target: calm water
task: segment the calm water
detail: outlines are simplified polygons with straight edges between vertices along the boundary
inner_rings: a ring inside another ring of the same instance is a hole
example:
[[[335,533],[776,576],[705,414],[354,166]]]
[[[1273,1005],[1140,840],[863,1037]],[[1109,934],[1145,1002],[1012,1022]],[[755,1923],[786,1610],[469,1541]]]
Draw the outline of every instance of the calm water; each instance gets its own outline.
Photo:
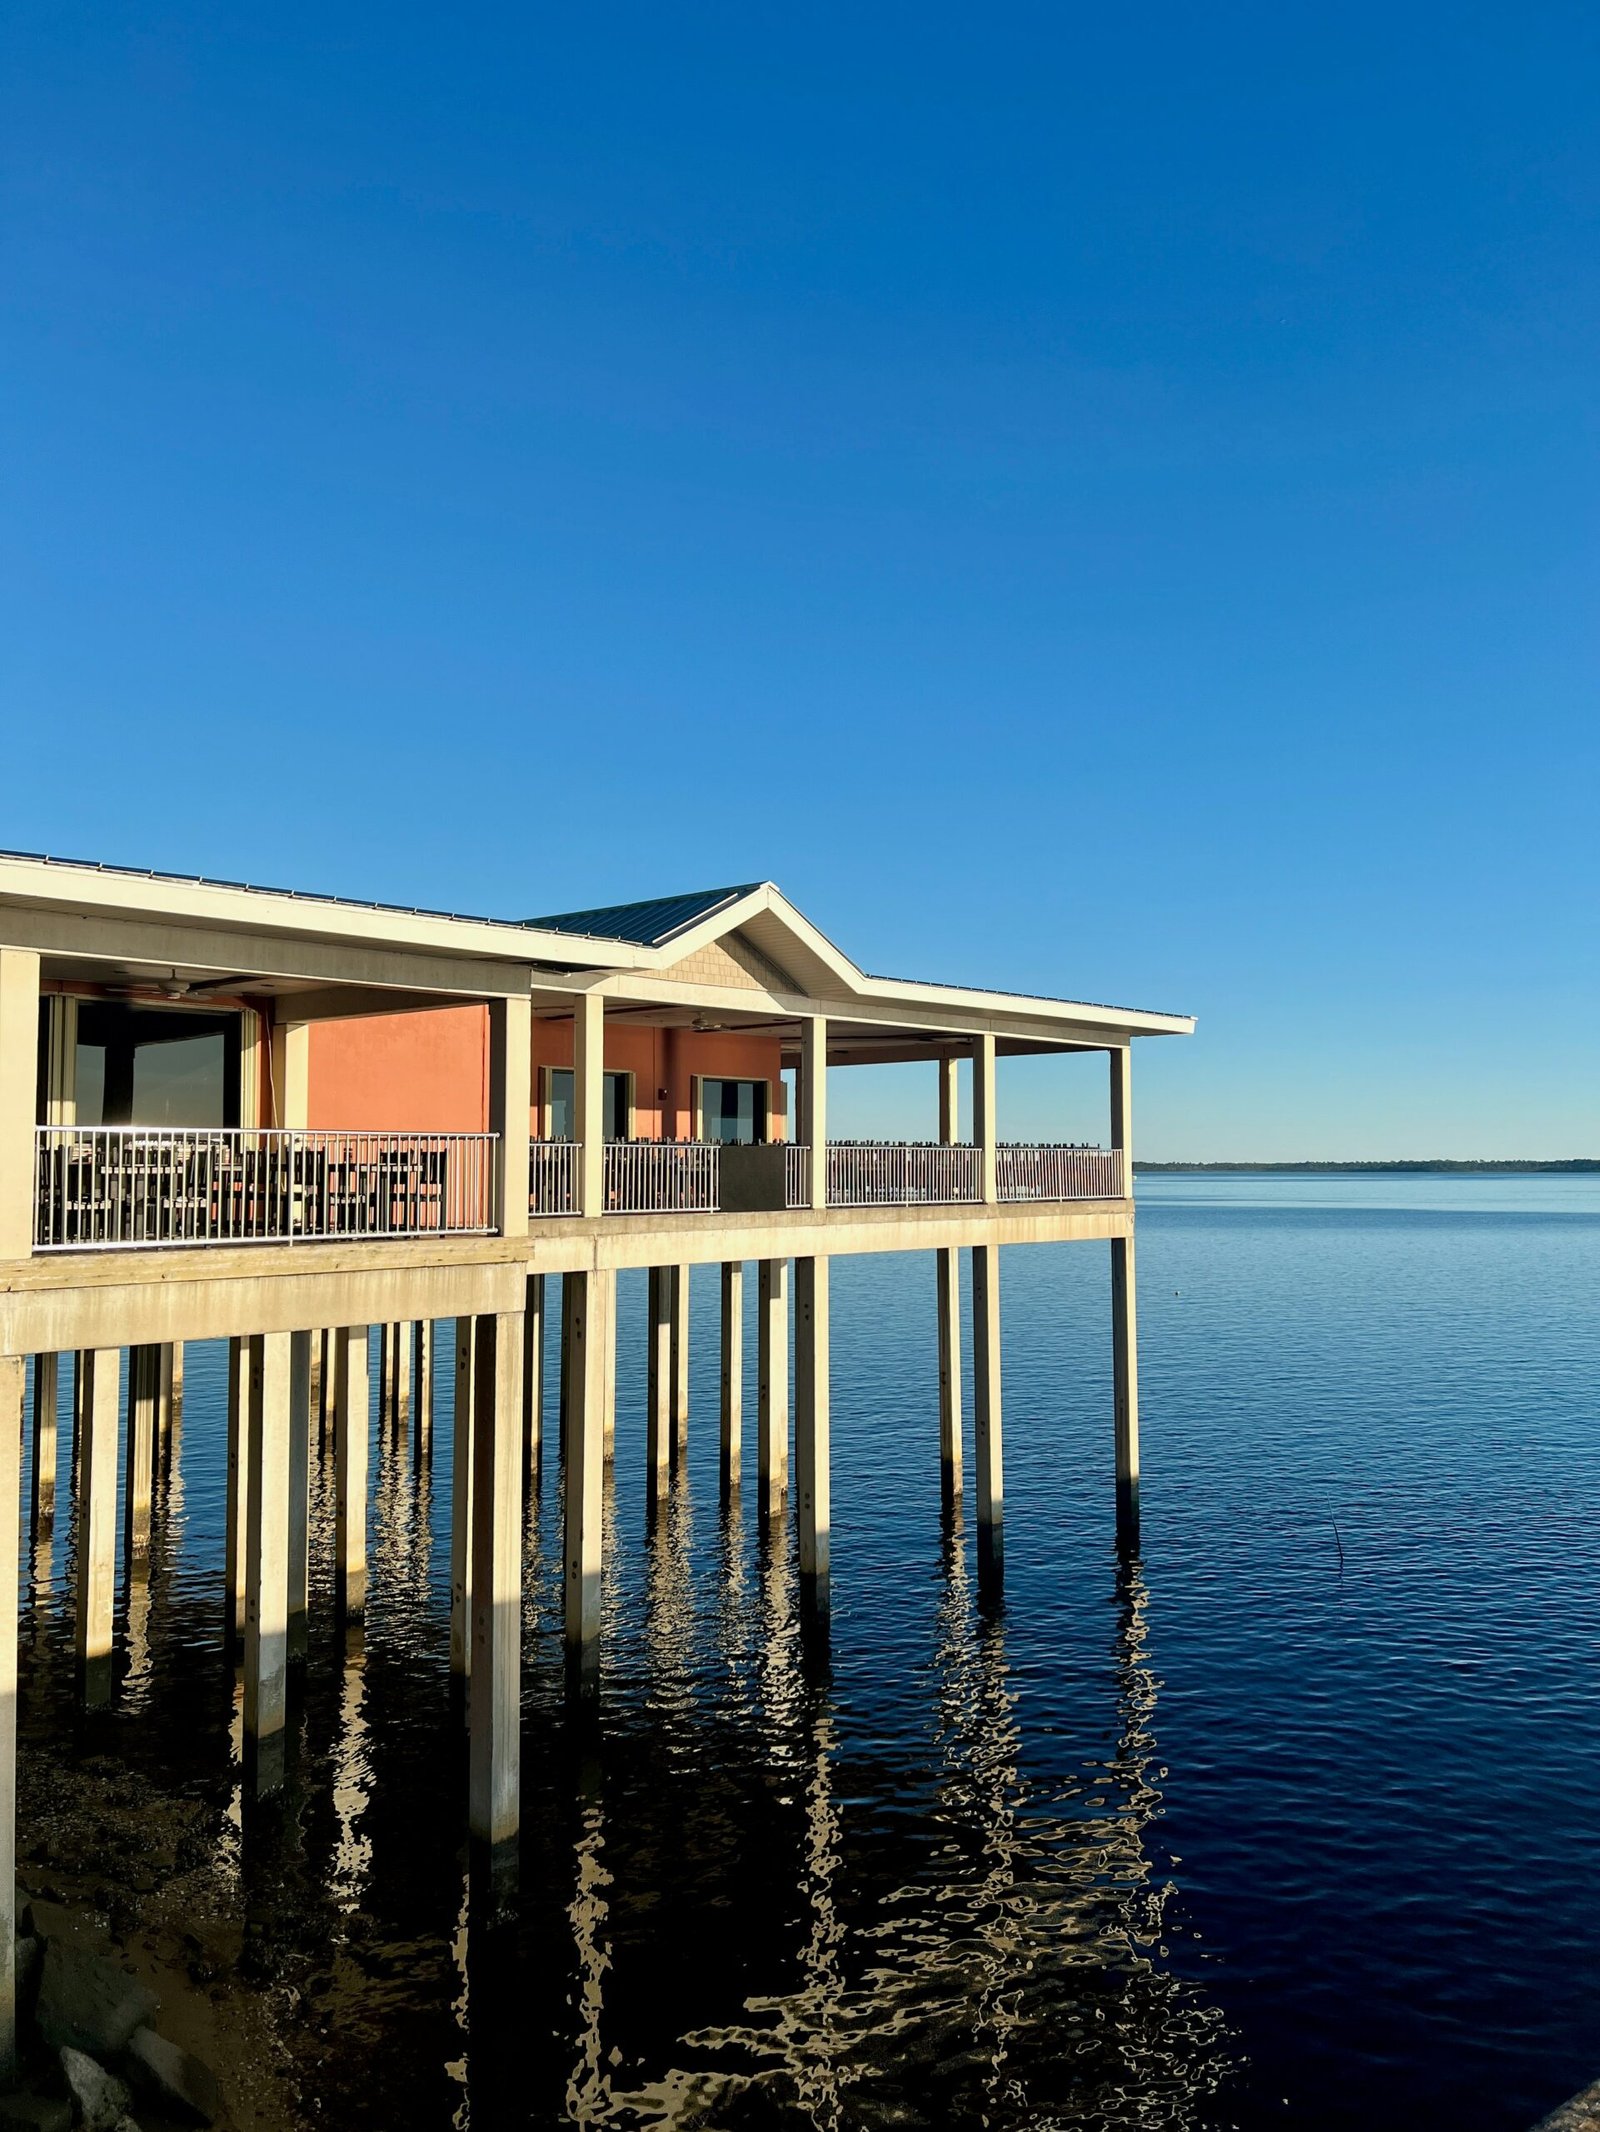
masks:
[[[562,1703],[554,1466],[528,1516],[523,1881],[515,1913],[487,1922],[466,1903],[462,1737],[447,1708],[449,1366],[430,1473],[375,1438],[373,1581],[364,1645],[348,1651],[331,1626],[324,1559],[289,1801],[262,1817],[239,1808],[231,1673],[220,1657],[223,1350],[190,1350],[180,1473],[165,1501],[153,1577],[125,1619],[128,1672],[113,1714],[72,1718],[67,1520],[36,1569],[24,1639],[25,1816],[37,1861],[65,1863],[80,1809],[131,1816],[99,1890],[126,1934],[168,1938],[192,1914],[196,1970],[249,1980],[303,2122],[380,2127],[942,2125],[1519,2127],[1600,2072],[1600,1707],[1593,1662],[1600,1607],[1600,1181],[1201,1179],[1141,1184],[1140,1299],[1146,1480],[1143,1558],[1120,1567],[1112,1543],[1107,1252],[1087,1245],[1004,1255],[1008,1527],[1005,1607],[979,1607],[970,1533],[940,1527],[932,1265],[920,1259],[840,1260],[834,1270],[835,1615],[828,1666],[799,1637],[791,1556],[717,1503],[714,1272],[695,1275],[694,1419],[688,1468],[663,1525],[648,1536],[643,1485],[643,1281],[623,1281],[603,1723],[575,1732]]]

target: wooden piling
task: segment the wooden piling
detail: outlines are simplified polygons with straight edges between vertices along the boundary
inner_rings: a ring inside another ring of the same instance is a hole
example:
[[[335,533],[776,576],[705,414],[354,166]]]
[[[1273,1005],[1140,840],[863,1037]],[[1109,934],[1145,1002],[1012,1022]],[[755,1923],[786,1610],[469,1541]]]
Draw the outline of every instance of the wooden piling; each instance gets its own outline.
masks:
[[[797,1538],[802,1597],[814,1614],[827,1615],[830,1603],[830,1535],[831,1519],[830,1452],[829,1260],[820,1256],[795,1259],[795,1442]]]
[[[86,1706],[102,1705],[110,1699],[112,1668],[120,1350],[112,1348],[81,1353],[78,1362],[83,1374],[83,1436],[76,1541],[77,1574],[75,1643],[80,1692]]]
[[[287,1702],[292,1374],[291,1343],[302,1336],[278,1333],[253,1336],[247,1343],[250,1401],[246,1620],[244,1646],[244,1725],[247,1773],[257,1794],[274,1792],[282,1783]]]
[[[364,1325],[336,1329],[335,1476],[336,1597],[340,1614],[349,1623],[364,1618],[367,1575],[367,1537],[370,1410],[370,1328]]]
[[[742,1454],[743,1324],[744,1263],[731,1261],[721,1267],[720,1357],[720,1469],[723,1488],[730,1493],[740,1486]]]

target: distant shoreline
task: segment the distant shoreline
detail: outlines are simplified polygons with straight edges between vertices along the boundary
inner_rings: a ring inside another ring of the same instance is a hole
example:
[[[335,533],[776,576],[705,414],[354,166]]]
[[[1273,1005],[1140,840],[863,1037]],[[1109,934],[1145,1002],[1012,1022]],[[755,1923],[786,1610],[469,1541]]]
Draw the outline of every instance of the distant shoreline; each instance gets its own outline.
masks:
[[[1135,1175],[1230,1173],[1305,1175],[1353,1174],[1360,1175],[1461,1175],[1600,1174],[1600,1158],[1574,1158],[1555,1160],[1443,1160],[1256,1162],[1252,1161],[1156,1162],[1134,1159]]]

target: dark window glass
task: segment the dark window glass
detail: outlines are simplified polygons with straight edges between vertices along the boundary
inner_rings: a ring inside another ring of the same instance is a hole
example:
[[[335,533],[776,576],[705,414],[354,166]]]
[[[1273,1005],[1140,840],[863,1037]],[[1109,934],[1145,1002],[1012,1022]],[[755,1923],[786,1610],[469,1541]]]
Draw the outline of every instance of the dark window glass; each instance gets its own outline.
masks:
[[[572,1140],[575,1130],[575,1076],[573,1070],[555,1069],[550,1072],[547,1137],[552,1140]],[[613,1142],[630,1138],[629,1076],[625,1073],[607,1073],[604,1077],[603,1109],[605,1138]]]
[[[764,1081],[706,1077],[701,1082],[702,1125],[705,1138],[727,1144],[753,1144],[764,1142],[767,1136],[767,1086]]]
[[[240,1015],[85,1001],[79,1005],[76,1058],[76,1115],[79,1124],[197,1127],[236,1125],[239,1121]]]

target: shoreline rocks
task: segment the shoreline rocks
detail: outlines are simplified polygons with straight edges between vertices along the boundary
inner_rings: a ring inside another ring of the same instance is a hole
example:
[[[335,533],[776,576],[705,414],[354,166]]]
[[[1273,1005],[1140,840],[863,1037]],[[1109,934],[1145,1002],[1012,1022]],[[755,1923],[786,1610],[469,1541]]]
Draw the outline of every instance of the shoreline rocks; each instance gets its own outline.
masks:
[[[19,1889],[16,1910],[20,2078],[0,2096],[0,2131],[33,2132],[142,2132],[132,2113],[137,2096],[146,2132],[158,2127],[209,2127],[222,2115],[219,2085],[209,2066],[154,2026],[161,2008],[156,1995],[112,1958],[75,1944],[51,1929],[48,1904],[39,1911]]]

